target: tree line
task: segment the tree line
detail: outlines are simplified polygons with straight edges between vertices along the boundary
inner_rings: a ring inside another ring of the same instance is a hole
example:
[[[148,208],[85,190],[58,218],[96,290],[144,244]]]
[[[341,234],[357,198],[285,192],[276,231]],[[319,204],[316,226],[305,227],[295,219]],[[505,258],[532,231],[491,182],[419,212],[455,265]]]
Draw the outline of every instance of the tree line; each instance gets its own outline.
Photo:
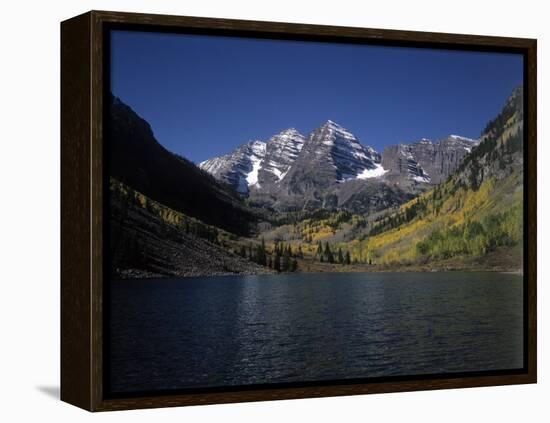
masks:
[[[351,265],[351,256],[349,251],[346,251],[345,254],[340,246],[336,252],[333,246],[332,250],[328,242],[325,242],[324,247],[321,241],[318,241],[317,245],[317,249],[315,257],[317,259],[322,263],[326,262],[329,263],[336,263],[344,265]]]
[[[242,257],[260,265],[268,267],[278,272],[294,272],[298,270],[298,258],[303,258],[304,256],[301,245],[294,250],[292,248],[290,244],[285,244],[282,242],[276,242],[271,252],[266,248],[265,241],[263,238],[260,244],[254,246],[250,243],[248,246],[242,245],[239,251],[235,252]]]

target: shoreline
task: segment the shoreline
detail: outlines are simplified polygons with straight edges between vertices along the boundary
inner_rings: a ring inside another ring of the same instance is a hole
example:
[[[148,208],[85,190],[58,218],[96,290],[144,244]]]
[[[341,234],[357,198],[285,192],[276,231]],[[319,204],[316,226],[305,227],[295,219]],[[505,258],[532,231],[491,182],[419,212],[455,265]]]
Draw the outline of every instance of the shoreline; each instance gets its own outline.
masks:
[[[263,276],[268,275],[270,276],[296,274],[325,274],[329,273],[333,274],[346,273],[460,273],[496,273],[520,276],[524,276],[523,270],[519,269],[496,269],[492,268],[463,269],[439,269],[423,270],[408,268],[402,266],[397,268],[359,269],[350,270],[349,268],[339,270],[329,269],[322,271],[302,271],[290,272],[268,273],[259,273],[255,274],[249,273],[232,273],[180,275],[168,275],[156,274],[149,272],[135,270],[130,274],[134,277],[122,277],[111,278],[110,281],[128,281],[143,280],[166,279],[183,279],[202,278],[225,277],[234,277]]]

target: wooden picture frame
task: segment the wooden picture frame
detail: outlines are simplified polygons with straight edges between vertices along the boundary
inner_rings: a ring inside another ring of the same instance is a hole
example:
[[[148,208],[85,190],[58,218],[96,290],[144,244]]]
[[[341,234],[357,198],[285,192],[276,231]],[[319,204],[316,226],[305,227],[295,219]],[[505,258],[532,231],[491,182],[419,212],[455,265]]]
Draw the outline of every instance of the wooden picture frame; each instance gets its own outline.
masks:
[[[528,39],[296,24],[159,15],[97,11],[92,11],[61,22],[61,400],[90,411],[97,411],[317,397],[535,383],[537,378],[536,281],[536,194],[537,84],[536,40]],[[525,181],[525,284],[524,291],[525,321],[525,367],[522,371],[479,374],[399,378],[363,383],[320,384],[291,387],[232,390],[212,392],[109,398],[104,396],[104,316],[103,290],[104,254],[103,237],[106,221],[103,204],[105,195],[103,134],[105,114],[105,53],[107,49],[105,31],[113,27],[133,29],[154,28],[168,32],[186,30],[204,34],[220,34],[263,38],[291,39],[413,47],[515,52],[524,55],[525,99],[525,162],[527,171]]]

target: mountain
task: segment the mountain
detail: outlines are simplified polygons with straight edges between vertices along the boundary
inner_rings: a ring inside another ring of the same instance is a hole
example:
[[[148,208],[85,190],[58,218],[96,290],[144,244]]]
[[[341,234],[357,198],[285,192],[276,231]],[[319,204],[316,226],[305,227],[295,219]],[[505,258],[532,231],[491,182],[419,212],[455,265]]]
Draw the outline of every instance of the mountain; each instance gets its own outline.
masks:
[[[290,182],[285,186],[299,191],[298,182],[302,177],[314,179],[313,184],[320,188],[353,179],[367,179],[372,177],[381,176],[384,172],[380,164],[380,156],[373,148],[363,146],[353,134],[338,124],[330,120],[306,137],[293,128],[289,128],[275,135],[265,142],[253,141],[238,147],[230,154],[212,158],[200,163],[199,167],[217,178],[230,184],[241,193],[248,194],[252,191],[263,193],[275,193],[284,179]]]
[[[109,142],[109,155],[108,160],[110,176],[152,199],[182,213],[237,234],[247,234],[256,220],[255,216],[243,203],[239,195],[228,185],[218,180],[189,161],[170,152],[158,143],[149,124],[118,98],[111,96],[110,101]]]
[[[343,182],[354,179],[364,179],[382,175],[384,172],[380,165],[380,156],[372,147],[363,146],[353,134],[333,121],[329,120],[309,135],[299,156],[284,181],[292,192],[302,194],[311,187],[318,188],[325,188],[336,183]]]
[[[291,167],[295,162],[301,151],[305,142],[305,137],[294,128],[290,128],[270,138],[266,144],[266,154],[258,169],[258,182],[251,185],[256,189],[266,189],[284,178]]]
[[[477,141],[454,135],[434,143],[426,139],[409,144],[403,144],[387,147],[381,155],[370,147],[362,144],[350,131],[330,119],[305,137],[292,127],[270,138],[267,142],[253,141],[238,147],[232,153],[204,161],[198,165],[220,180],[228,183],[247,196],[252,204],[284,211],[313,210],[319,208],[343,208],[356,213],[366,213],[401,204],[445,179],[457,168],[465,156],[477,145]]]
[[[477,145],[479,141],[455,135],[451,135],[446,138],[435,142],[425,138],[419,141],[408,144],[400,144],[386,147],[382,154],[382,166],[387,172],[386,179],[404,186],[416,183],[438,184],[444,180],[456,170],[463,160]]]
[[[305,142],[305,138],[295,128],[289,128],[271,137],[267,142],[253,141],[238,147],[232,153],[222,156],[213,158],[199,163],[200,168],[210,173],[215,177],[228,183],[241,193],[248,194],[251,189],[267,189],[282,180],[300,153]]]
[[[229,184],[239,192],[244,193],[248,193],[250,186],[257,184],[259,166],[265,157],[266,153],[266,143],[259,141],[249,141],[251,142],[238,147],[233,153],[207,160],[199,164],[199,167],[219,179]]]
[[[465,268],[522,269],[523,210],[523,91],[520,86],[513,92],[496,118],[489,122],[481,136],[478,145],[466,156],[450,176],[427,192],[404,204],[396,211],[387,211],[379,216],[367,239],[356,244],[353,256],[358,257],[369,257],[369,261],[381,265],[414,264],[433,269],[435,265],[444,269]],[[451,139],[452,144],[458,141],[467,147],[470,141]]]

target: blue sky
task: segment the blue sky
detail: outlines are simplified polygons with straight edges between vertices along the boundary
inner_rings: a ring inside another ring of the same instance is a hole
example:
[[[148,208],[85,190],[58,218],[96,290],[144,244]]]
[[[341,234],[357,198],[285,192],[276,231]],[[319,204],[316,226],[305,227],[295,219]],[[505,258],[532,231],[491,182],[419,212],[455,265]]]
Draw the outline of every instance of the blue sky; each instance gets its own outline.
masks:
[[[369,145],[381,152],[386,145],[426,138],[437,139],[453,133],[476,139],[489,119],[494,118],[513,89],[522,83],[523,63],[521,55],[502,53],[466,52],[426,49],[241,38],[120,31],[112,31],[111,91],[151,124],[157,140],[167,148],[196,162],[232,151],[237,146],[253,139],[263,140],[291,126],[306,134],[329,119],[337,122],[355,134],[364,145]]]

